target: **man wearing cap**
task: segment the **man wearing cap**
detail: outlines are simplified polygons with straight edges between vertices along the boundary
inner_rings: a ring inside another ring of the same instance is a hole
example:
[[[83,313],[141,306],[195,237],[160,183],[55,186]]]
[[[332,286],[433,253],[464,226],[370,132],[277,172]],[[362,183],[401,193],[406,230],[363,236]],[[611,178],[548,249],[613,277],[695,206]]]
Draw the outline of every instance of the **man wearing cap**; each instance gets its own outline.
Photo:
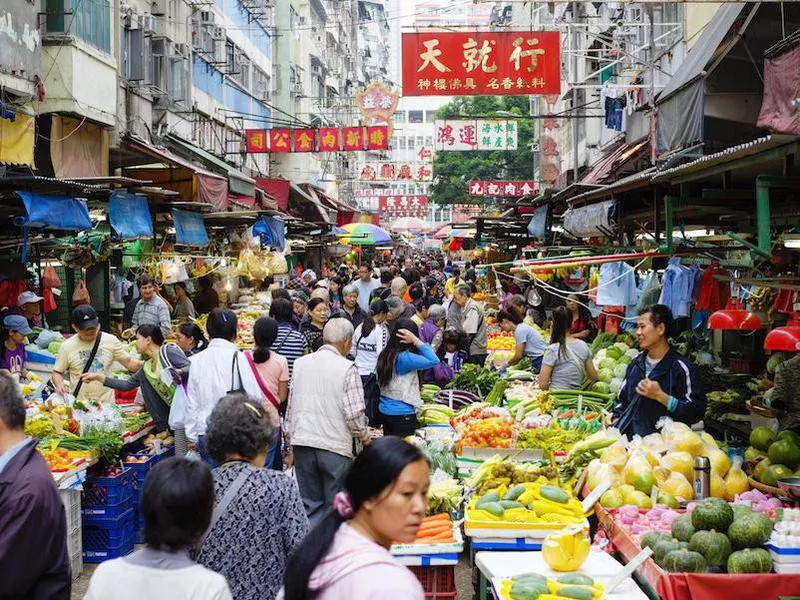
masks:
[[[3,320],[3,327],[5,332],[0,350],[0,370],[12,375],[18,375],[23,378],[27,378],[27,372],[24,366],[26,361],[25,338],[32,333],[29,323],[23,315],[15,314],[9,314]]]
[[[171,331],[170,309],[165,300],[158,295],[154,280],[148,275],[142,275],[139,280],[140,299],[135,308],[132,319],[132,329],[136,330],[139,326],[147,324],[158,326],[166,337]]]
[[[74,388],[83,373],[102,373],[108,377],[111,376],[113,363],[118,362],[130,372],[137,372],[141,367],[141,363],[131,358],[122,342],[114,335],[100,331],[97,313],[91,305],[80,305],[73,310],[71,321],[75,334],[65,341],[60,347],[52,375],[53,384],[57,392],[63,395]],[[77,399],[109,402],[113,399],[113,391],[98,381],[82,383]],[[90,364],[86,367],[98,336],[100,336],[97,351]],[[68,375],[71,386],[65,381],[64,374]]]
[[[302,322],[306,314],[309,297],[302,291],[298,290],[291,293],[292,297],[294,315],[292,319],[292,327],[298,331]]]
[[[44,299],[31,291],[25,291],[18,296],[17,303],[18,307],[22,314],[27,320],[30,327],[35,327],[39,324],[41,312],[41,307],[40,302]]]

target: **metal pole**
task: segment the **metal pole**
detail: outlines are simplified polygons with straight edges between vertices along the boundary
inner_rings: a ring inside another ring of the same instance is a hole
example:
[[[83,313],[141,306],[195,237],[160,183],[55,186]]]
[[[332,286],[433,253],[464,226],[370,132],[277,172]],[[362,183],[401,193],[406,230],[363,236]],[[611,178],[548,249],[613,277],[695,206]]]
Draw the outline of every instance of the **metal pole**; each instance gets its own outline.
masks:
[[[572,107],[573,111],[577,111],[578,101],[578,90],[575,86],[577,83],[577,31],[574,27],[570,25],[570,35],[572,54],[572,71],[571,76],[573,88],[572,89]],[[573,182],[577,182],[578,178],[578,119],[572,119],[573,155]],[[577,13],[579,5],[577,2],[573,2],[573,20],[577,20]]]

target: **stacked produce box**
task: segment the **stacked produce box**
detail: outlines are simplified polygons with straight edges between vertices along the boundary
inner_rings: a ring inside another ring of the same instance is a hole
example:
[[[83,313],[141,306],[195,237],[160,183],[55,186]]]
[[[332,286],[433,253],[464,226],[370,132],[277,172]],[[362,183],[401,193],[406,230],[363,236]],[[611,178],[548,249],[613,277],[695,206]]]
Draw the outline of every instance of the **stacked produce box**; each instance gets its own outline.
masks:
[[[132,552],[136,541],[133,502],[133,474],[131,469],[109,465],[96,475],[87,477],[82,494],[82,551],[84,563],[96,563],[126,555]]]

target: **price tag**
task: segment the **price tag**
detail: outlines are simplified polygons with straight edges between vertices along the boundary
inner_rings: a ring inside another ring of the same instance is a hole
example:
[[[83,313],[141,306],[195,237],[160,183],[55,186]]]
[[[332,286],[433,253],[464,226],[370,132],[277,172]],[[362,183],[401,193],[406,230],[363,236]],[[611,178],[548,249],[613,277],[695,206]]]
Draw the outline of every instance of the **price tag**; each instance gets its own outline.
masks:
[[[52,291],[55,297],[60,297],[62,293],[62,290],[57,288],[52,288]]]
[[[162,452],[161,440],[157,438],[156,438],[154,442],[154,446],[155,454],[160,455]]]
[[[584,513],[588,513],[594,505],[607,490],[611,488],[612,483],[610,477],[607,477],[582,501],[582,509]]]
[[[657,502],[657,500],[659,492],[658,487],[654,485],[652,488],[651,492],[651,496],[650,496],[652,504],[655,505]]]
[[[580,414],[582,411],[582,406],[583,398],[582,394],[579,394],[577,402],[577,407],[576,412]]]
[[[54,427],[55,431],[58,436],[62,436],[64,432],[61,417],[55,411],[51,412],[51,417]]]
[[[638,554],[616,575],[605,585],[604,593],[607,595],[611,594],[616,587],[626,579],[631,576],[635,569],[652,555],[653,551],[650,547],[645,548]]]

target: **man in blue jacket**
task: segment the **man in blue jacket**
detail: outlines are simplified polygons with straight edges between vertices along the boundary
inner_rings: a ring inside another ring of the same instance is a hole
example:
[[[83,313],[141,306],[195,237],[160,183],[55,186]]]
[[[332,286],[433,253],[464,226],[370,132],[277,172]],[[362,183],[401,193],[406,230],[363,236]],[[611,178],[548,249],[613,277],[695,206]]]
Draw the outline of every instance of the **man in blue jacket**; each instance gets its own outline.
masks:
[[[671,347],[668,341],[669,334],[673,326],[673,317],[670,309],[664,305],[658,304],[641,311],[636,328],[639,345],[643,351],[629,364],[615,404],[612,409],[613,423],[623,434],[644,436],[656,431],[656,423],[661,418],[667,416],[690,425],[698,421],[703,417],[706,407],[706,398],[693,364],[684,356]]]

